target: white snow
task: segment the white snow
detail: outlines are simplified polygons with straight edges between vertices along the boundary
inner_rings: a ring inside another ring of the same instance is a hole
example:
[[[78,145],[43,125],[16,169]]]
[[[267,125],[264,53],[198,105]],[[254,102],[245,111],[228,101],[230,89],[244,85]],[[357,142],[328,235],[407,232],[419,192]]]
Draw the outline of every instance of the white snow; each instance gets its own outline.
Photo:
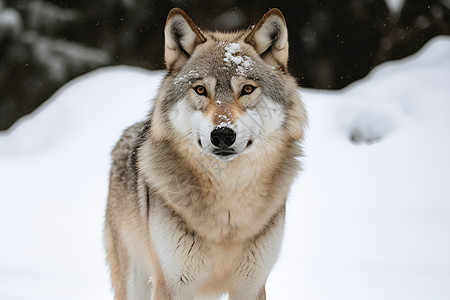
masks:
[[[23,28],[22,20],[20,15],[16,10],[8,8],[4,10],[3,4],[0,0],[0,42],[4,37],[5,35],[10,34],[17,35],[22,32]]]
[[[241,51],[240,44],[238,43],[229,43],[225,48],[226,52],[230,54],[236,54],[236,53]]]
[[[216,114],[219,121],[221,122],[216,126],[219,127],[230,127],[232,122],[232,121],[228,115],[218,114]]]
[[[174,80],[174,84],[178,85],[181,84],[187,83],[192,84],[195,80],[196,78],[200,76],[197,70],[190,70],[187,74],[181,75],[177,75]]]
[[[341,91],[300,90],[309,113],[310,123],[305,142],[304,172],[295,181],[289,198],[286,233],[280,258],[267,283],[268,299],[375,300],[450,300],[450,97],[450,37],[433,38],[418,54],[402,60],[383,64],[362,80]],[[145,116],[163,76],[163,72],[152,72],[130,67],[108,67],[74,79],[30,116],[24,117],[8,131],[0,134],[0,300],[112,299],[102,245],[102,227],[110,159],[108,154],[124,128]]]
[[[249,56],[245,55],[241,55],[242,51],[240,44],[236,43],[228,43],[221,42],[225,49],[225,56],[223,60],[226,64],[225,68],[232,69],[234,66],[234,71],[237,75],[244,76],[246,75],[246,71],[250,69],[254,62]]]
[[[399,14],[402,9],[404,5],[405,0],[385,0],[387,6],[391,12],[391,13],[395,14]]]

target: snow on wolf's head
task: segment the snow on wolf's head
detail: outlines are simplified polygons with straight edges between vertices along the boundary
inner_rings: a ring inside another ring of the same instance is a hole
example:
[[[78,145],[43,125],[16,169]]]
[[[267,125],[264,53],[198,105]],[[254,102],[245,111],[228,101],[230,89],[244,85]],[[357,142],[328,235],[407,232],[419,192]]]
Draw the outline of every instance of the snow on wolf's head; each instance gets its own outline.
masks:
[[[302,131],[306,118],[305,111],[297,93],[297,86],[294,78],[287,73],[288,49],[288,37],[285,19],[279,9],[272,9],[264,15],[258,23],[247,30],[230,33],[201,31],[181,9],[175,8],[169,13],[165,27],[165,62],[169,73],[164,79],[152,113],[151,135],[153,139],[176,141],[179,152],[183,154],[197,152],[204,153],[223,161],[228,161],[251,152],[255,155],[260,151],[277,148],[302,138]]]

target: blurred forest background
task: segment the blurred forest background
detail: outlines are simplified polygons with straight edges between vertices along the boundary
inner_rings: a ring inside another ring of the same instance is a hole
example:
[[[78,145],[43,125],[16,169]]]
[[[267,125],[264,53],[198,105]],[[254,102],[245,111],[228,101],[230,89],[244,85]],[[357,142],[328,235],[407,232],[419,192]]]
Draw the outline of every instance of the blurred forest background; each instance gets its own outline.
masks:
[[[231,30],[244,28],[256,22],[269,8],[278,7],[284,14],[288,24],[290,44],[290,70],[299,80],[300,86],[324,89],[339,89],[364,76],[375,66],[385,61],[401,58],[414,53],[432,37],[441,34],[450,35],[450,0],[322,0],[276,0],[225,0],[219,1],[149,0],[0,0],[0,130],[8,129],[20,116],[31,112],[66,82],[84,73],[103,66],[125,64],[151,69],[163,69],[163,30],[166,16],[171,8],[179,7],[186,11],[200,28],[214,30]]]

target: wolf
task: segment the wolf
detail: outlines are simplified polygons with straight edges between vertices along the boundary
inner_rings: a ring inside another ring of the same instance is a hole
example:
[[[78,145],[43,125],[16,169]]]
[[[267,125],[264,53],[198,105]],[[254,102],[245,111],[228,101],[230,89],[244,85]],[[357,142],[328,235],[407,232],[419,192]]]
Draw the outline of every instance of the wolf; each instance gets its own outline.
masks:
[[[135,299],[174,300],[189,299],[216,299],[225,293],[233,300],[266,299],[265,283],[279,253],[284,230],[286,201],[291,184],[299,169],[300,142],[303,138],[307,115],[298,93],[296,79],[288,73],[288,33],[285,19],[279,9],[270,9],[255,26],[232,33],[201,31],[186,13],[177,7],[169,12],[164,30],[165,40],[165,62],[167,70],[147,119],[126,129],[113,150],[104,232],[104,241],[116,300]]]

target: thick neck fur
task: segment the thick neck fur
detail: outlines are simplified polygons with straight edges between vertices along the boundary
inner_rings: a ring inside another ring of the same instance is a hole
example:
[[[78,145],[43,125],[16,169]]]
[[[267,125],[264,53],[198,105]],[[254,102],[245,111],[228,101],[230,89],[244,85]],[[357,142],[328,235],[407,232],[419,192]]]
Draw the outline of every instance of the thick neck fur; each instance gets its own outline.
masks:
[[[215,242],[238,242],[256,237],[260,231],[278,211],[283,210],[289,188],[297,169],[297,161],[295,156],[299,155],[298,146],[294,143],[285,142],[257,147],[250,153],[240,156],[229,162],[223,162],[212,156],[202,153],[190,141],[178,142],[171,142],[153,141],[149,140],[140,146],[139,161],[140,170],[145,176],[149,185],[153,186],[162,192],[161,196],[166,205],[172,209],[183,218],[187,225],[201,236]]]

